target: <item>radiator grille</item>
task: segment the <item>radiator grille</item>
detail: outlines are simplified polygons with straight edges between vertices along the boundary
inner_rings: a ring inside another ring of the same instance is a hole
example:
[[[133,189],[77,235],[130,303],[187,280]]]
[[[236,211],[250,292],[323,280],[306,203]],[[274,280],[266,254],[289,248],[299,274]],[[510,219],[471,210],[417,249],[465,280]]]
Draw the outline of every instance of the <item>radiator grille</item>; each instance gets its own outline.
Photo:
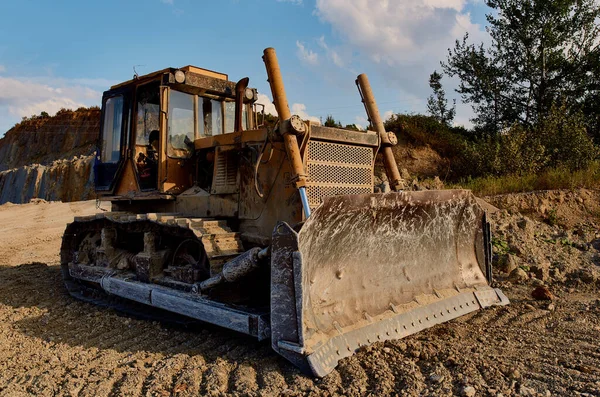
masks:
[[[238,172],[238,157],[234,150],[225,151],[217,149],[216,153],[215,168],[212,189],[212,194],[227,194],[236,193],[238,189],[238,183],[237,178]]]
[[[308,148],[308,157],[309,161],[319,161],[331,163],[352,164],[368,166],[370,169],[373,159],[373,149],[368,147],[354,146],[334,143],[315,141],[310,141]]]
[[[307,192],[310,206],[314,208],[318,206],[326,196],[373,193],[373,173],[372,169],[373,157],[373,148],[311,140],[308,144],[306,163],[306,167],[308,175]]]

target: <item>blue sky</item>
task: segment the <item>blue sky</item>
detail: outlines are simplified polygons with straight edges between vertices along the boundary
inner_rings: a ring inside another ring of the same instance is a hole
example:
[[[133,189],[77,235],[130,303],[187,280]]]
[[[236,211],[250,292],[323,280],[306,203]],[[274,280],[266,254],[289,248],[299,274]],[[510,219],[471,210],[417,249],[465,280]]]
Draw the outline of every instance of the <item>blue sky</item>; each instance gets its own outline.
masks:
[[[425,112],[427,98],[430,93],[427,80],[430,73],[440,65],[453,41],[468,31],[475,42],[488,40],[484,30],[486,6],[479,0],[222,0],[218,2],[205,0],[85,1],[4,1],[0,18],[0,136],[23,117],[45,111],[52,114],[62,107],[73,108],[99,104],[102,92],[111,85],[132,78],[134,64],[138,73],[143,74],[170,66],[176,67],[190,64],[227,73],[232,81],[248,76],[251,86],[258,88],[262,102],[269,104],[270,94],[261,57],[263,48],[276,47],[292,112],[307,118],[325,118],[329,113],[342,123],[366,125],[364,111],[354,83],[357,73],[368,73],[382,115],[394,112]],[[468,105],[458,105],[457,123],[466,125],[471,114]],[[452,89],[455,83],[446,79],[447,96],[459,99]]]

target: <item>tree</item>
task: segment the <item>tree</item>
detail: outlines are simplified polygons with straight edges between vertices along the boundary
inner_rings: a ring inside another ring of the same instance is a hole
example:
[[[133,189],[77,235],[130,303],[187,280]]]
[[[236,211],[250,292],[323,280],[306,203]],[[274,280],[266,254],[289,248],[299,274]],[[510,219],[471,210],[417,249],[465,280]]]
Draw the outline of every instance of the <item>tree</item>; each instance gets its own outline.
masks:
[[[335,121],[334,117],[331,115],[327,115],[326,119],[324,123],[324,126],[329,127],[342,128],[342,126],[340,122],[339,121]]]
[[[429,113],[439,122],[449,126],[452,122],[454,118],[456,109],[456,103],[454,99],[452,108],[448,108],[447,100],[445,97],[445,92],[442,86],[441,81],[442,75],[435,71],[430,75],[429,82],[429,86],[433,89],[433,94],[428,99],[427,108]]]
[[[517,122],[529,127],[545,117],[554,104],[565,104],[568,112],[575,113],[581,110],[590,122],[589,127],[597,131],[600,109],[597,105],[599,84],[599,28],[600,8],[596,0],[487,0],[486,4],[495,10],[487,15],[491,40],[490,46],[469,44],[467,35],[449,51],[447,62],[441,64],[445,73],[459,78],[461,82],[457,91],[461,94],[463,101],[472,105],[476,115],[475,124],[496,132]]]
[[[349,130],[357,131],[361,131],[357,126],[356,124],[347,124],[344,128],[344,129]]]

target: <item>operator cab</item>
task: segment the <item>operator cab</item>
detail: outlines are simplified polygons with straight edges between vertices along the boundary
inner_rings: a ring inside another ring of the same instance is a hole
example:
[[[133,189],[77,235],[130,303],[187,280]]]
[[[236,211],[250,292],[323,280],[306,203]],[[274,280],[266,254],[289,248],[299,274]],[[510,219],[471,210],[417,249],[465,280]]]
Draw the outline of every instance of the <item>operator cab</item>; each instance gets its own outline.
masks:
[[[96,191],[103,196],[131,198],[136,197],[163,197],[181,192],[199,182],[210,183],[211,175],[200,165],[207,160],[195,157],[195,141],[234,132],[236,113],[236,83],[228,81],[227,75],[192,66],[179,69],[169,68],[136,78],[113,87],[103,94],[101,134],[95,166],[95,181]],[[246,89],[240,102],[241,130],[251,130],[256,125],[251,108],[257,97],[256,89]]]

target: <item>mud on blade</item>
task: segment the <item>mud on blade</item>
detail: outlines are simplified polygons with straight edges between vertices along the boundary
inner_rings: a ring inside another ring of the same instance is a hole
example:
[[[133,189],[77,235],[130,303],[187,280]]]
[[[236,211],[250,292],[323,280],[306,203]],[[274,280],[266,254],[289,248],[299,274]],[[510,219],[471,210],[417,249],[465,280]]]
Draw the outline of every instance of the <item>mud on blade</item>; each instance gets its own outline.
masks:
[[[509,303],[500,291],[488,287],[489,263],[489,231],[484,212],[469,191],[449,190],[341,196],[326,198],[297,233],[284,223],[278,224],[273,237],[271,319],[273,348],[294,363],[318,376],[324,376],[336,366],[339,359],[350,355],[361,346],[389,339],[397,339],[486,306]]]

